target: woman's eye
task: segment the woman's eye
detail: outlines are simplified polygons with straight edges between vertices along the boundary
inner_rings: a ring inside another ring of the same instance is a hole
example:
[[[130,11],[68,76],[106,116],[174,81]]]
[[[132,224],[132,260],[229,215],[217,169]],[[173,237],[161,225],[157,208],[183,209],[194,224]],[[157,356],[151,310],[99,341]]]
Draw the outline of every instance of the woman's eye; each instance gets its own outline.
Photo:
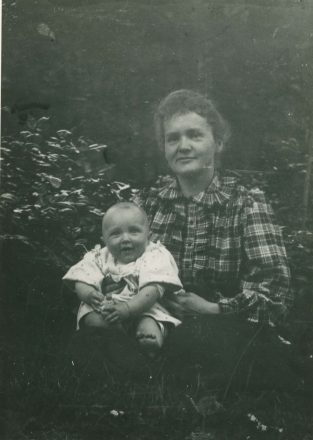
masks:
[[[201,139],[202,137],[202,133],[198,131],[191,131],[189,134],[190,138],[195,139]]]
[[[166,141],[168,144],[175,143],[178,141],[179,137],[179,136],[175,134],[170,134],[172,135],[169,135],[166,137]]]

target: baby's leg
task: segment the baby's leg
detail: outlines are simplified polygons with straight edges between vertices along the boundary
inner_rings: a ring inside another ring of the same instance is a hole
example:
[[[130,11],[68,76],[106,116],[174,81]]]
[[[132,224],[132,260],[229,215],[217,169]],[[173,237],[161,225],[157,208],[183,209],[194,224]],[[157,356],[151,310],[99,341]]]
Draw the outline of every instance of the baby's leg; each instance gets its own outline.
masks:
[[[165,329],[162,322],[160,326],[157,321],[151,317],[145,316],[139,321],[136,332],[136,337],[140,345],[144,350],[150,357],[154,357],[157,352],[159,351],[162,346],[164,341],[164,337]]]
[[[109,328],[109,324],[105,321],[103,316],[99,312],[93,311],[83,316],[79,323],[80,323],[80,326],[104,328],[105,329]]]

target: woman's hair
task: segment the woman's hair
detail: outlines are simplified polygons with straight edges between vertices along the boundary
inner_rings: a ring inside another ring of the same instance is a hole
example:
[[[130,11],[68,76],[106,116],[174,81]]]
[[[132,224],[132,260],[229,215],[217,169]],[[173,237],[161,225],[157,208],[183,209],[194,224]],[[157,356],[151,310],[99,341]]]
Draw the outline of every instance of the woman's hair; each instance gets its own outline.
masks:
[[[196,113],[205,118],[208,123],[212,128],[212,132],[215,142],[225,146],[230,136],[230,128],[228,123],[221,115],[216,108],[213,102],[201,94],[190,90],[181,89],[173,92],[166,96],[160,103],[154,115],[154,122],[157,141],[160,148],[164,149],[164,122],[175,115],[180,115],[192,112]]]

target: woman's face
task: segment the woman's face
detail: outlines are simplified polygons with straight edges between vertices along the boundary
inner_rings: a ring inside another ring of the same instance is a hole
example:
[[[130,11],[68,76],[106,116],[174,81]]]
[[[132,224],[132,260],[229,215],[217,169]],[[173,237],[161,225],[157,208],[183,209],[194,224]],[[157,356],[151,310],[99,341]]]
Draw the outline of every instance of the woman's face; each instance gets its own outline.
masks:
[[[172,171],[178,176],[185,176],[205,171],[209,169],[214,169],[215,157],[215,153],[221,151],[221,146],[217,146],[214,139],[211,127],[208,123],[205,118],[194,112],[190,112],[185,114],[178,114],[173,116],[164,122],[165,157]]]

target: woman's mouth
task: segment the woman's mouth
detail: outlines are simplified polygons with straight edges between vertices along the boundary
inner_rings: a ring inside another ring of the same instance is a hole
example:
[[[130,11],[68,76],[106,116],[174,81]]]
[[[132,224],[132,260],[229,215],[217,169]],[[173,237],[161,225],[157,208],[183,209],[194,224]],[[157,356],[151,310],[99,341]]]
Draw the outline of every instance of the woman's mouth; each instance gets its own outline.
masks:
[[[181,162],[188,162],[194,160],[194,157],[181,157],[176,159],[178,160],[176,161]]]

